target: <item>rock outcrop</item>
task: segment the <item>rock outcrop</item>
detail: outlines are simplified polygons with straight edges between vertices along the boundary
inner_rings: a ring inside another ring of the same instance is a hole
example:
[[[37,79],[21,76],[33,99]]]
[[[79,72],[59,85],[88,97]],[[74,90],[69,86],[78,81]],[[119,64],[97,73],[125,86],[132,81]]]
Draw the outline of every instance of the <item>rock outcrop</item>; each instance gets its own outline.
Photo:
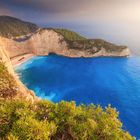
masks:
[[[54,53],[56,54],[65,56],[70,57],[88,57],[107,56],[113,56],[118,57],[129,56],[130,54],[130,52],[128,48],[124,46],[118,46],[99,39],[85,40],[73,41],[67,40],[60,34],[59,34],[52,29],[53,30],[47,29],[40,29],[40,30],[31,36],[27,39],[20,38],[13,39],[1,38],[1,45],[4,46],[9,55],[10,58],[14,58],[14,57],[25,54],[30,54],[32,53],[36,55],[43,55],[41,56],[47,55],[50,53]]]
[[[5,41],[5,38],[0,37],[0,61],[4,63],[7,68],[8,72],[13,76],[16,82],[18,89],[19,90],[21,94],[16,97],[17,98],[23,98],[29,101],[34,102],[36,99],[37,101],[37,98],[33,92],[33,91],[30,90],[26,88],[23,84],[18,78],[15,74],[14,71],[13,66],[12,66],[10,58],[8,53],[5,48],[5,44],[6,46],[5,42],[7,39]]]

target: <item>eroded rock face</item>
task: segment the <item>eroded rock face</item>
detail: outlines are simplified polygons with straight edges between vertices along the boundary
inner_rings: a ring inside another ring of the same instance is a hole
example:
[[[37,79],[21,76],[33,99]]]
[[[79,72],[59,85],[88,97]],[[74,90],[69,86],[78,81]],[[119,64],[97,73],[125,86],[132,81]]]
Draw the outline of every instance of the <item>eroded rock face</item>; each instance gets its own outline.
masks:
[[[13,76],[16,81],[18,89],[19,90],[21,94],[19,96],[18,94],[16,98],[23,98],[29,101],[33,102],[38,99],[36,98],[34,93],[26,88],[23,84],[18,78],[15,74],[13,68],[13,67],[11,63],[10,57],[9,57],[8,53],[5,48],[5,46],[6,48],[5,43],[7,44],[8,43],[3,41],[7,41],[7,39],[0,37],[0,61],[2,61],[5,65],[7,68],[9,73]]]
[[[26,98],[28,100],[34,101],[36,98],[33,92],[27,89],[16,76],[13,69],[10,59],[15,58],[13,57],[21,56],[25,54],[43,55],[42,56],[50,54],[48,53],[53,53],[69,57],[89,57],[106,56],[110,56],[121,57],[128,56],[130,55],[130,51],[127,47],[123,46],[118,46],[99,39],[91,40],[87,40],[71,41],[67,40],[60,34],[56,32],[52,29],[40,29],[35,33],[28,35],[16,38],[11,39],[0,37],[0,59],[5,63],[7,67],[9,72],[14,76],[17,82],[19,89],[22,93],[22,97]]]
[[[27,43],[32,49],[32,53],[36,54],[37,55],[48,55],[50,53],[54,53],[63,55],[65,50],[67,50],[67,46],[68,46],[67,42],[65,41],[63,36],[59,34],[52,30],[49,30],[45,29],[47,30],[42,30],[32,36],[27,42]]]
[[[6,39],[6,38],[1,41],[4,43],[2,43],[5,48],[9,54],[10,58],[12,58],[20,55],[32,53],[36,55],[48,55],[49,53],[53,53],[69,57],[88,57],[107,56],[114,56],[119,57],[124,56],[128,56],[130,55],[130,51],[127,47],[123,46],[118,46],[107,42],[102,40],[97,39],[93,40],[73,41],[69,41],[65,39],[62,35],[57,33],[54,30],[42,29],[40,30],[27,39],[23,40],[22,38],[18,38],[18,41],[16,41],[12,39]]]
[[[5,48],[6,43],[5,45],[6,41],[4,44],[5,39],[1,37],[0,38],[0,61],[4,62],[5,64],[8,69],[9,72],[11,72],[9,73],[13,75],[14,73],[14,71],[11,63],[10,58]]]

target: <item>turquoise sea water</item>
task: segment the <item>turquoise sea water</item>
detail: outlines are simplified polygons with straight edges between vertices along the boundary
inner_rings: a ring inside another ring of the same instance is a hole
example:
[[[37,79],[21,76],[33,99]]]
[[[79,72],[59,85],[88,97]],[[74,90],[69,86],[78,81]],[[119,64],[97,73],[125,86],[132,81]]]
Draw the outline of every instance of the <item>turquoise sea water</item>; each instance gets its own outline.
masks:
[[[62,100],[70,101],[74,100],[77,105],[83,103],[88,104],[92,103],[97,104],[101,104],[102,108],[110,104],[117,109],[120,113],[120,118],[124,125],[124,129],[129,131],[130,133],[140,139],[140,57],[122,58],[68,58],[55,55],[50,55],[46,57],[35,57],[31,59],[25,63],[21,65],[16,68],[16,72],[19,73],[21,79],[26,86],[30,89],[34,90],[36,93],[36,95],[44,99],[48,99],[54,102],[58,102]]]

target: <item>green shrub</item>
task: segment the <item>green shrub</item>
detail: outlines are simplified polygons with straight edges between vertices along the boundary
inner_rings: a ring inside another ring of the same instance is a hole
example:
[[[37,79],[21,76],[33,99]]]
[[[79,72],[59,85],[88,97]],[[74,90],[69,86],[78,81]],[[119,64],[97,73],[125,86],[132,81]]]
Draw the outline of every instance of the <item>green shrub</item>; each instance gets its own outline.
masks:
[[[18,140],[18,137],[14,136],[13,134],[9,134],[6,139],[9,140]]]
[[[8,38],[21,36],[24,35],[34,32],[39,28],[35,25],[35,24],[23,21],[19,19],[7,16],[0,16],[0,36],[3,36]]]
[[[35,117],[36,113],[35,111],[34,113],[35,107],[35,106],[30,103],[29,103],[22,101],[14,101],[10,100],[5,102],[6,101],[2,100],[0,102],[0,134],[1,138],[5,138],[9,139],[16,138],[20,140],[27,140],[25,139],[33,140],[31,139],[38,140],[48,140],[53,133],[55,133],[56,127],[54,123],[52,122],[44,121],[46,120],[42,121]]]
[[[55,31],[58,33],[59,33],[64,36],[65,39],[72,41],[81,40],[85,40],[86,38],[82,36],[75,32],[65,29],[52,29]]]
[[[27,118],[22,118],[18,120],[18,121],[14,123],[12,129],[12,134],[13,132],[14,136],[16,136],[21,140],[27,140],[27,139],[31,140],[35,139],[33,140],[45,140],[49,139],[49,135],[50,136],[52,132],[51,133],[51,128],[54,128],[51,123],[48,123],[44,121],[39,121],[31,117],[25,117]]]
[[[13,76],[11,76],[7,70],[7,69],[3,63],[1,61],[0,63],[0,98],[12,98],[17,95],[18,91],[18,89],[15,79],[14,80]]]
[[[8,140],[16,139],[23,140],[27,139],[32,140],[32,139],[37,140],[50,140],[48,139],[57,140],[61,139],[68,140],[124,140],[135,140],[129,133],[122,129],[122,124],[118,118],[118,112],[113,108],[109,106],[104,110],[99,106],[92,105],[86,106],[84,105],[76,106],[75,102],[67,102],[63,101],[59,103],[55,104],[51,102],[42,100],[36,103],[32,104],[29,102],[24,101],[0,100],[0,137],[4,139],[10,139]]]

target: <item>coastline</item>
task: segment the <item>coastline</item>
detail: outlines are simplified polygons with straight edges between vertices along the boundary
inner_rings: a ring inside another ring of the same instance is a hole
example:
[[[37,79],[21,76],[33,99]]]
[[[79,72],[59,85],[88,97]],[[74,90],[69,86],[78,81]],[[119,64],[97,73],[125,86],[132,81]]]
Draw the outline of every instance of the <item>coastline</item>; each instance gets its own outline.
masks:
[[[11,62],[13,66],[14,67],[18,66],[25,62],[33,57],[35,57],[35,55],[33,54],[25,54],[23,55],[22,55],[15,57],[11,59]]]

